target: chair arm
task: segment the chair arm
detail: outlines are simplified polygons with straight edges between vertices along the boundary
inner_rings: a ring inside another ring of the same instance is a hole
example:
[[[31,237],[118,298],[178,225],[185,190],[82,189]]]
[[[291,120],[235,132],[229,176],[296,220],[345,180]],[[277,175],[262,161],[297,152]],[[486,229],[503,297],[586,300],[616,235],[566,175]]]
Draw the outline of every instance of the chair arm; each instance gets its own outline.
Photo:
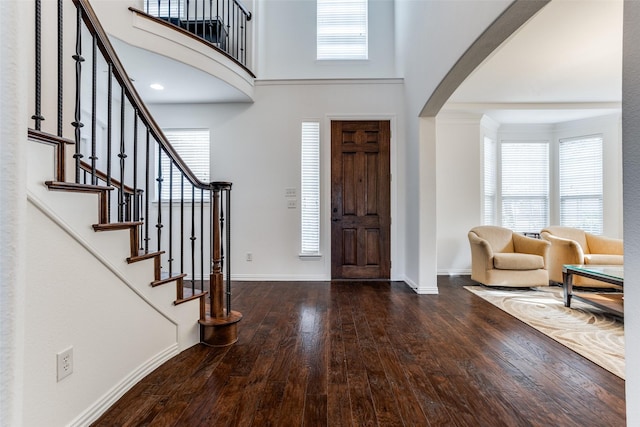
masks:
[[[470,243],[473,263],[478,266],[483,264],[485,269],[493,269],[493,251],[488,241],[479,237],[477,234],[472,231],[468,233],[468,238]]]
[[[621,239],[611,238],[587,233],[587,240],[589,247],[589,252],[593,254],[602,254],[619,255],[623,255],[623,240]]]
[[[558,261],[562,264],[584,264],[584,253],[583,249],[579,243],[573,240],[559,237],[544,233],[543,232],[542,238],[550,242],[551,246],[549,253],[550,258]]]
[[[551,245],[549,241],[528,237],[514,232],[513,236],[514,250],[518,253],[524,253],[537,255],[541,256],[546,259]]]

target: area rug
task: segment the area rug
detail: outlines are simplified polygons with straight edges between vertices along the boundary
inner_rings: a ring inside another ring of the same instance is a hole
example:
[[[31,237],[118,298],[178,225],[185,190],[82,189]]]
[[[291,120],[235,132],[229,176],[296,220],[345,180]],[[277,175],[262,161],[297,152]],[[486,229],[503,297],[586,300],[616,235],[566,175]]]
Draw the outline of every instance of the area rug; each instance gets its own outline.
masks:
[[[624,355],[624,326],[622,321],[588,304],[573,300],[570,308],[564,307],[562,289],[556,286],[525,289],[491,288],[480,286],[465,286],[466,289],[475,294],[595,363],[624,379],[625,360]]]

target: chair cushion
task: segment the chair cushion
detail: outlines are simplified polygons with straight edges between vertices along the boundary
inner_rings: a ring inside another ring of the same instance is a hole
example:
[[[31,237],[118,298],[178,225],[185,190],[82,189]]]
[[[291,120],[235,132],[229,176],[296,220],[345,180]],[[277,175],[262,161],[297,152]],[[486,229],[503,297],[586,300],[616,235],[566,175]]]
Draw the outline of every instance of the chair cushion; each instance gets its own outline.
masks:
[[[544,269],[544,258],[538,255],[518,253],[498,253],[494,255],[494,268],[504,270],[529,270]]]
[[[623,265],[623,255],[594,254],[585,254],[584,259],[584,264],[603,265]]]

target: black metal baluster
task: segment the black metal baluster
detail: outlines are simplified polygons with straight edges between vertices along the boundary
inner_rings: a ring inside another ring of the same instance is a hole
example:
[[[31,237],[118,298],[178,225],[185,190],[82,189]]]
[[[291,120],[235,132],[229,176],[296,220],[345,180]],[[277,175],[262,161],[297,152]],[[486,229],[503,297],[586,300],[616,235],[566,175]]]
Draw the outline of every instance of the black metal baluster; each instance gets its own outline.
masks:
[[[246,65],[246,21],[247,23],[246,15],[243,14],[241,20],[242,20],[241,33],[241,41],[240,39],[241,46],[240,51],[241,49],[241,57],[240,61],[241,63]]]
[[[82,12],[79,7],[77,11],[76,32],[76,52],[73,58],[76,62],[76,88],[75,105],[74,122],[71,123],[75,129],[75,152],[73,156],[75,160],[75,182],[80,182],[80,173],[81,167],[80,163],[83,156],[81,152],[81,129],[83,125],[81,121],[81,65],[84,60],[82,56]]]
[[[218,47],[222,48],[223,46],[221,42],[222,30],[222,24],[220,14],[220,0],[216,0],[216,20],[215,24],[216,36],[216,42],[218,46]]]
[[[41,123],[44,119],[41,112],[41,50],[42,50],[41,33],[42,12],[41,11],[41,0],[36,0],[35,3],[35,114],[31,117],[35,122],[35,129],[39,131],[41,128]]]
[[[233,43],[234,53],[233,57],[239,60],[239,42],[238,44],[239,36],[239,14],[240,12],[238,7],[234,3],[234,11],[233,13],[234,17],[233,21],[234,27],[234,41]]]
[[[181,273],[185,273],[184,258],[184,215],[185,217],[184,210],[184,181],[185,177],[183,173],[181,176],[181,185],[180,208],[180,228],[181,226],[180,233],[180,269]]]
[[[172,241],[173,233],[173,173],[174,164],[172,160],[170,160],[169,165],[169,229],[168,234],[169,238],[168,251],[168,264],[169,276],[172,277],[173,265],[173,245]]]
[[[187,28],[185,28],[189,31],[191,31],[190,28],[190,21],[189,23],[190,15],[190,0],[186,0],[186,18]]]
[[[229,44],[229,39],[228,41],[229,33],[229,23],[228,18],[229,0],[223,0],[222,7],[222,12],[223,32],[224,44],[221,46],[224,51],[228,52]],[[227,15],[225,17],[225,11],[227,11]],[[224,27],[226,23],[226,28]]]
[[[223,188],[221,192],[220,215],[220,232],[221,240],[220,244],[221,256],[221,270],[226,272],[226,288],[225,290],[227,315],[231,314],[230,300],[231,296],[229,272],[228,267],[225,271],[225,266],[228,265],[228,260],[225,259],[229,251],[225,251],[225,247],[228,243],[228,239],[227,235],[228,231],[228,223],[227,226],[227,230],[225,230],[225,206],[226,204],[228,209],[228,200],[229,192]],[[223,193],[225,197],[223,198]]]
[[[125,164],[126,155],[125,140],[125,96],[124,87],[121,85],[121,97],[120,120],[120,151],[118,155],[120,167],[120,187],[118,191],[118,203],[119,207],[118,212],[118,219],[120,222],[124,221],[124,208],[125,202],[124,198]]]
[[[204,207],[204,190],[200,188],[200,237],[201,235],[200,242],[200,249],[201,281],[201,291],[205,290],[204,289],[204,243]]]
[[[209,9],[208,30],[208,40],[213,43],[214,39],[213,33],[215,24],[213,10],[213,0],[209,0]]]
[[[204,39],[206,39],[206,17],[205,19],[206,13],[205,7],[206,5],[206,1],[202,0],[202,11],[201,24],[202,30],[201,28],[202,35],[200,36]]]
[[[191,259],[192,281],[191,280],[192,287],[192,292],[196,291],[195,290],[195,243],[196,239],[195,232],[195,187],[192,183],[191,188],[191,238],[190,236],[191,244]]]
[[[163,180],[162,165],[162,147],[158,142],[158,160],[157,164],[158,168],[158,176],[156,180],[158,184],[157,186],[158,190],[158,194],[157,196],[158,202],[157,225],[156,223],[157,233],[157,251],[161,251],[161,247],[162,223],[162,184]]]
[[[150,186],[150,131],[147,126],[146,140],[145,181],[145,208],[144,227],[144,252],[145,254],[149,253],[149,208]]]
[[[112,131],[113,123],[112,119],[113,97],[113,66],[109,61],[108,66],[107,75],[108,77],[107,86],[107,155],[106,186],[110,187],[112,183]],[[111,192],[108,192],[107,215],[109,223],[111,220]]]
[[[139,221],[139,201],[137,196],[138,190],[138,185],[137,181],[138,177],[138,123],[139,113],[137,109],[135,109],[134,116],[134,128],[133,151],[133,216],[133,221]]]
[[[57,60],[58,74],[58,95],[57,93],[58,100],[57,135],[62,138],[63,128],[63,0],[58,0],[57,10],[58,24],[58,41],[58,56]]]
[[[95,35],[92,38],[92,101],[91,124],[92,127],[91,132],[91,155],[89,158],[91,161],[91,182],[93,186],[98,184],[96,173],[96,161],[98,158],[96,154],[97,144],[96,138],[97,112],[97,39]]]

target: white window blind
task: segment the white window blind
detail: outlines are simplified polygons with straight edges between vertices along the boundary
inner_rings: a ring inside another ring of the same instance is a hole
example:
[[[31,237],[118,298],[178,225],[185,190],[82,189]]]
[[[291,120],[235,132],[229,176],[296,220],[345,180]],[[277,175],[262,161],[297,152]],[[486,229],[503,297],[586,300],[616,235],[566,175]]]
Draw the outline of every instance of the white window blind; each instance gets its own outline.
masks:
[[[578,228],[591,233],[602,234],[603,228],[603,166],[602,137],[598,136],[560,140],[559,148],[560,224],[565,226]]]
[[[319,149],[320,143],[319,126],[319,122],[303,122],[301,131],[302,135],[301,142],[301,255],[308,255],[319,254],[320,250],[320,160]]]
[[[208,129],[168,129],[163,131],[173,147],[192,172],[203,182],[208,183],[210,178],[210,134]],[[192,184],[185,178],[183,183],[180,172],[174,164],[172,167],[168,157],[163,151],[161,161],[161,169],[162,173],[161,200],[168,201],[171,195],[172,200],[180,200],[181,196],[187,201],[192,201]],[[194,200],[200,201],[200,190],[196,190],[194,195]]]
[[[317,60],[368,60],[368,7],[367,0],[317,0]]]
[[[183,0],[144,0],[145,12],[152,16],[161,17],[169,17],[176,18],[180,17],[180,13],[184,10]]]
[[[548,142],[506,142],[502,141],[501,146],[501,217],[503,226],[518,232],[537,232],[548,224],[549,210],[549,191]]]
[[[483,152],[484,155],[483,160],[483,195],[484,193],[483,201],[484,202],[482,224],[485,225],[494,225],[496,222],[496,210],[497,188],[497,151],[496,142],[490,138],[484,137]]]

